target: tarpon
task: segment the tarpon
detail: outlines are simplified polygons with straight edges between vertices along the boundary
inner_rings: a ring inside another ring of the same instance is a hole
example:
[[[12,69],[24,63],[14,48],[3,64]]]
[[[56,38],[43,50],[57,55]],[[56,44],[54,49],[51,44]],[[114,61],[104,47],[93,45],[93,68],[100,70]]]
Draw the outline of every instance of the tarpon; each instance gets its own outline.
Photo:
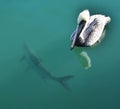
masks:
[[[29,46],[28,43],[24,43],[24,47],[25,51],[24,49],[25,53],[24,55],[21,59],[21,62],[23,60],[27,60],[29,64],[31,64],[36,70],[40,75],[42,78],[46,79],[50,79],[55,81],[61,84],[65,89],[70,90],[69,85],[68,87],[67,81],[74,77],[74,75],[69,75],[61,77],[57,77],[51,74],[53,73],[49,72],[41,62],[40,59]]]

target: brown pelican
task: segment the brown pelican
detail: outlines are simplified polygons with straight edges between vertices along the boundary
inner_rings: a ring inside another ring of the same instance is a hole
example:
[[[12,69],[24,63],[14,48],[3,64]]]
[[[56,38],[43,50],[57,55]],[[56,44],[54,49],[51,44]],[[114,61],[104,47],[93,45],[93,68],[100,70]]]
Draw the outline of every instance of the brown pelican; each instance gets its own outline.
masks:
[[[77,26],[74,32],[72,33],[71,38],[72,43],[71,45],[71,49],[75,48],[74,49],[74,50],[81,64],[84,68],[90,68],[91,66],[91,60],[87,53],[84,50],[89,47],[93,46],[100,42],[104,35],[105,35],[105,31],[104,29],[107,23],[109,23],[111,20],[109,16],[105,17],[107,16],[99,14],[90,16],[89,10],[85,10],[81,12],[78,17],[77,22]],[[79,47],[83,47],[79,49],[78,47]],[[76,45],[77,47],[75,47]]]
[[[104,32],[105,25],[111,21],[110,17],[108,15],[107,17],[103,15],[99,14],[90,16],[89,10],[85,10],[81,12],[78,17],[77,22],[77,27],[76,29],[71,36],[72,43],[71,48],[72,49],[75,47],[73,46],[84,47],[90,47],[94,45],[101,40],[101,39],[103,35],[102,35]]]

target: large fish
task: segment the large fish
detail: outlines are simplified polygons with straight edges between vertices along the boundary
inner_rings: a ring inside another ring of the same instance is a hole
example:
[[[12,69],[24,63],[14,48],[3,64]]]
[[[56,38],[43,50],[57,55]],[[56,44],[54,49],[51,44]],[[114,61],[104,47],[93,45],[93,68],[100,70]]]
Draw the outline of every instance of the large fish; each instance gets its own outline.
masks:
[[[23,60],[27,60],[27,61],[31,66],[32,67],[36,68],[35,69],[39,74],[42,78],[46,79],[50,79],[55,81],[61,84],[65,89],[70,90],[71,90],[67,83],[67,81],[74,77],[74,75],[69,75],[61,77],[57,77],[51,74],[45,67],[41,62],[39,58],[33,51],[26,42],[24,45],[24,49],[25,53],[23,57],[21,58],[21,62]]]

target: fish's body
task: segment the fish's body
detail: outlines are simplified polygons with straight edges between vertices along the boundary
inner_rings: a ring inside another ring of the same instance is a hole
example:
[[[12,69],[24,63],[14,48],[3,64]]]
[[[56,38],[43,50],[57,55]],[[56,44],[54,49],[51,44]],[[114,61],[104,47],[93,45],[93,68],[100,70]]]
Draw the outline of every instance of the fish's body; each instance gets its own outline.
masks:
[[[41,77],[42,78],[46,79],[50,79],[56,81],[62,85],[65,89],[70,90],[69,85],[68,87],[67,81],[74,77],[73,75],[69,75],[61,77],[57,77],[53,75],[52,74],[52,73],[47,70],[41,62],[39,58],[33,51],[26,42],[24,45],[24,49],[25,53],[23,57],[22,56],[21,61],[24,60],[26,60],[30,66],[31,67],[32,67],[38,72]]]

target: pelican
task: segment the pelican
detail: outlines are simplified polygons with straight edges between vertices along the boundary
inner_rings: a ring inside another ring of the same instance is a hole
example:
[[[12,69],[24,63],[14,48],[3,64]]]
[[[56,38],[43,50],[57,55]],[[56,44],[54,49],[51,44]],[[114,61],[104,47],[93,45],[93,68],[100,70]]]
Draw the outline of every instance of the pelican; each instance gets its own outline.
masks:
[[[74,46],[83,47],[90,47],[96,44],[101,41],[104,31],[104,29],[107,23],[109,23],[111,20],[112,19],[108,16],[103,15],[99,14],[90,16],[90,14],[89,10],[83,10],[79,15],[77,21],[77,25],[76,30],[72,33],[71,38],[72,43],[71,45],[71,49],[75,48],[74,47]]]

